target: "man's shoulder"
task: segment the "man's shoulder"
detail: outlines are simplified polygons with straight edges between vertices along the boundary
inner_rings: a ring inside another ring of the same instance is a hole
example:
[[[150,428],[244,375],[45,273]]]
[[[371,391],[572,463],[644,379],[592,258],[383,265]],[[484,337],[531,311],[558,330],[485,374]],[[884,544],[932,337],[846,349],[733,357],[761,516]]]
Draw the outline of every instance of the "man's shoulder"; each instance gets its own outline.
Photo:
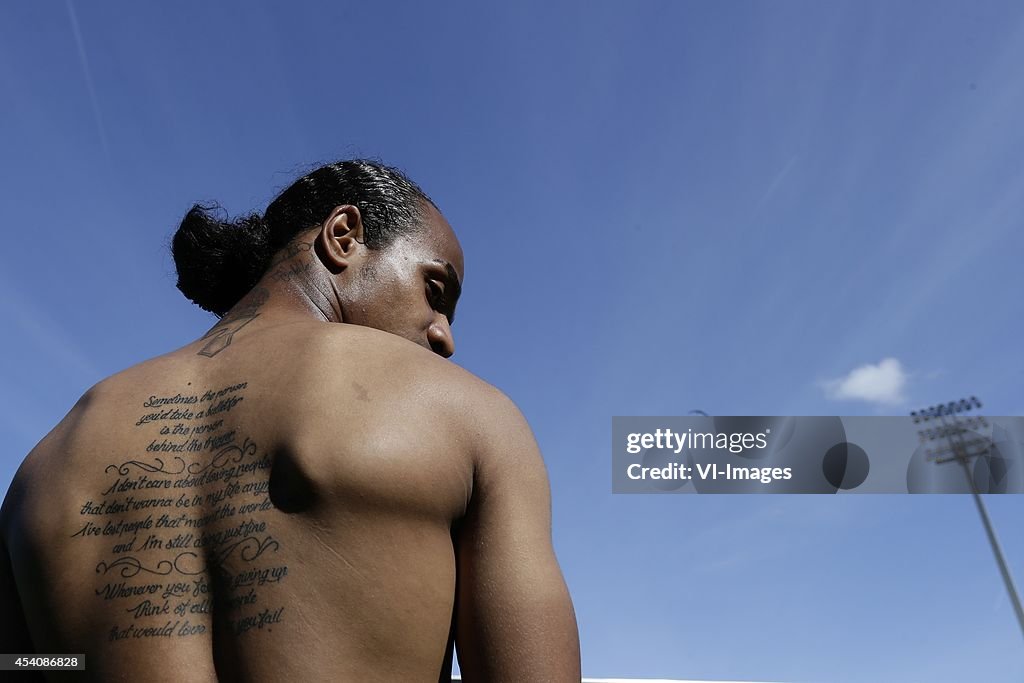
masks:
[[[415,343],[393,334],[364,326],[332,324],[311,325],[311,335],[307,348],[311,354],[304,364],[308,367],[327,367],[335,370],[328,375],[334,382],[348,384],[351,377],[362,376],[372,380],[377,386],[391,385],[394,389],[412,397],[428,391],[430,400],[436,403],[451,402],[461,405],[470,402],[474,405],[486,404],[508,400],[501,391],[468,370]]]
[[[480,445],[491,444],[511,432],[530,432],[525,418],[511,399],[498,388],[466,369],[414,343],[392,334],[369,328],[344,325],[324,325],[323,336],[312,345],[317,348],[306,368],[328,367],[333,369],[326,378],[319,378],[319,373],[313,373],[305,382],[320,400],[339,396],[364,397],[375,402],[379,396],[386,401],[368,404],[380,411],[385,403],[395,408],[394,415],[427,415],[457,435],[475,452]],[[330,396],[320,393],[329,390]]]
[[[430,390],[434,399],[456,399],[462,397],[478,403],[507,400],[499,390],[473,373],[421,346],[394,334],[364,326],[310,321],[276,326],[251,339],[252,346],[236,345],[238,353],[234,358],[227,353],[219,355],[215,364],[189,346],[141,362],[99,381],[79,399],[69,416],[81,414],[93,408],[121,402],[127,394],[135,395],[155,379],[165,382],[179,375],[201,379],[205,376],[251,377],[269,381],[273,378],[291,392],[320,392],[336,389],[339,384],[351,387],[352,380],[362,378],[383,389],[386,384],[400,393],[412,394],[419,390]]]

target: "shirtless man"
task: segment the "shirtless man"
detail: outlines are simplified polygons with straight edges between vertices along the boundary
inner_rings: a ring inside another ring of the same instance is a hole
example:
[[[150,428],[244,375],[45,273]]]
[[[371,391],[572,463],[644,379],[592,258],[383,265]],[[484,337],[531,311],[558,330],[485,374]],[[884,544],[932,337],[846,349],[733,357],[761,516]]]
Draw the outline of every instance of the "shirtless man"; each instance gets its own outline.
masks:
[[[465,681],[580,681],[579,647],[574,612],[551,545],[549,489],[543,464],[528,426],[508,397],[445,359],[455,352],[451,326],[463,278],[463,252],[450,226],[420,189],[394,169],[361,160],[323,166],[286,189],[261,216],[224,223],[198,205],[185,218],[172,244],[182,292],[222,318],[200,340],[107,378],[89,390],[23,462],[5,499],[0,519],[0,653],[85,653],[87,678],[102,681],[434,681],[449,678],[453,640]]]

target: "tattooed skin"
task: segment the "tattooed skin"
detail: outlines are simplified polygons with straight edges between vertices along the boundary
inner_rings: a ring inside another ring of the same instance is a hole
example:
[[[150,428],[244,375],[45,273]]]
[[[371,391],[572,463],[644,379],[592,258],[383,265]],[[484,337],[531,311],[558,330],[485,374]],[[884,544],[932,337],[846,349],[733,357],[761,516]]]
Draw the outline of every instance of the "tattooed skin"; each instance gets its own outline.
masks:
[[[213,389],[196,391],[190,386],[172,396],[151,396],[143,402],[134,428],[152,437],[143,454],[105,466],[105,486],[80,504],[78,526],[69,536],[73,542],[106,546],[105,556],[95,567],[95,599],[102,604],[118,603],[120,619],[101,625],[109,642],[199,636],[211,632],[212,595],[226,612],[226,628],[236,636],[260,630],[270,631],[284,619],[285,608],[266,595],[267,588],[283,581],[288,576],[288,564],[276,560],[281,547],[265,517],[272,506],[269,495],[270,457],[250,439],[227,425],[231,411],[245,400],[247,381]]]
[[[230,345],[235,334],[258,316],[260,308],[264,305],[269,298],[269,292],[264,288],[258,287],[253,290],[201,338],[208,342],[198,351],[198,355],[213,357],[222,351]]]
[[[277,254],[269,266],[272,270],[271,276],[274,281],[281,282],[289,281],[296,282],[303,282],[313,268],[313,261],[309,259],[295,259],[294,257],[311,252],[314,246],[312,242],[295,241],[290,243]]]
[[[202,356],[213,357],[231,345],[234,335],[259,315],[259,311],[269,298],[269,293],[265,288],[256,287],[249,294],[201,338],[208,341],[197,353]],[[295,241],[288,244],[275,256],[270,265],[272,279],[278,282],[303,280],[311,271],[314,264],[310,261],[295,261],[294,257],[311,252],[314,246],[312,242]]]
[[[302,253],[310,252],[313,248],[313,242],[298,241],[294,241],[289,243],[274,257],[269,266],[271,268]]]

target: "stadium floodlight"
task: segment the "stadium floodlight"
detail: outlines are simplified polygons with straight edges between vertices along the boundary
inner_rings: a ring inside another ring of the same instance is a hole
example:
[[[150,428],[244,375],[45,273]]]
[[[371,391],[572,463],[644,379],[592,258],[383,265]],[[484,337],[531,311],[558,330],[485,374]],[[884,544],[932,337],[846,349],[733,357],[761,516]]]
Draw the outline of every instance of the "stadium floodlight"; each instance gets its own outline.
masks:
[[[970,398],[929,407],[923,411],[910,412],[916,423],[920,414],[926,423],[930,417],[938,419],[941,425],[937,428],[925,429],[918,432],[922,441],[944,441],[946,445],[933,451],[928,449],[927,456],[937,464],[955,461],[960,462],[976,505],[1023,635],[1024,633],[1024,612],[1014,583],[976,484],[969,464],[974,458],[989,454],[992,448],[991,440],[982,438],[965,439],[965,434],[978,428],[988,428],[988,423],[982,416],[972,417],[962,420],[956,414],[973,408],[980,409],[982,405],[975,395]],[[945,453],[953,454],[945,457],[937,457]],[[949,422],[943,417],[944,413],[950,417]]]

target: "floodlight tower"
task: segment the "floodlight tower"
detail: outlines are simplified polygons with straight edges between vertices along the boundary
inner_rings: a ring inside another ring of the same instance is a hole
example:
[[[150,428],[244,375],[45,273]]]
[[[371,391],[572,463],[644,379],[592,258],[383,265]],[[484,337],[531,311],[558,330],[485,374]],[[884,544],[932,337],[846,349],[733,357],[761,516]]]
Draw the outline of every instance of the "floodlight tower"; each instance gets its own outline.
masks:
[[[918,432],[922,442],[936,441],[941,443],[937,449],[928,451],[928,458],[938,464],[957,460],[961,465],[994,554],[1023,635],[1024,633],[1024,612],[1012,578],[969,465],[973,458],[988,454],[992,448],[992,440],[972,434],[970,439],[964,437],[976,429],[989,427],[987,421],[983,416],[973,416],[962,419],[959,415],[974,409],[980,409],[982,404],[974,395],[968,399],[931,406],[924,410],[911,412],[914,423],[927,423],[935,419],[938,424]]]

